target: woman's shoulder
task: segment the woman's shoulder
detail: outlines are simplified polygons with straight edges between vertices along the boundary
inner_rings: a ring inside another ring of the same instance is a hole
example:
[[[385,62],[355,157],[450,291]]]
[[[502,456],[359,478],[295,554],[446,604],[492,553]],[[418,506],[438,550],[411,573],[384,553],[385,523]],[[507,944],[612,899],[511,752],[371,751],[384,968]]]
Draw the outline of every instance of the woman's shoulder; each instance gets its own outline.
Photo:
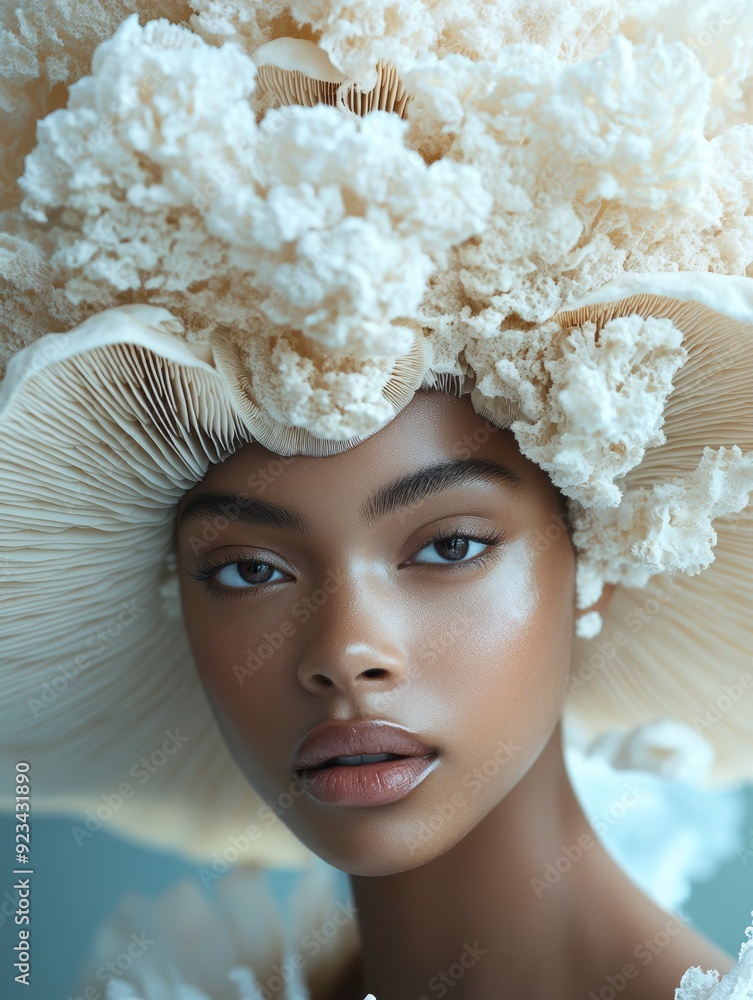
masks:
[[[624,1000],[753,1000],[753,923],[747,927],[737,960],[693,927],[691,923],[676,916],[668,916],[668,911],[662,911],[660,922],[654,916],[644,916],[639,920],[628,924],[625,929],[631,943],[640,939],[640,944],[629,951],[618,951],[610,964],[613,971],[603,982],[608,986],[604,991],[594,990],[594,995],[604,999],[612,991]],[[647,927],[653,930],[645,934]]]

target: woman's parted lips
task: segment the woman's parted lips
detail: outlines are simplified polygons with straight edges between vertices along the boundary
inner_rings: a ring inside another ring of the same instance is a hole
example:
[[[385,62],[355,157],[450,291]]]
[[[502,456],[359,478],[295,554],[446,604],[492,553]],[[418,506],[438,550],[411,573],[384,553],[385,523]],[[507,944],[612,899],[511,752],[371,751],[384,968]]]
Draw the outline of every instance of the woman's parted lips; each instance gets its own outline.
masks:
[[[394,723],[383,720],[328,720],[318,725],[308,733],[295,756],[294,769],[301,770],[316,768],[336,757],[366,754],[392,754],[404,757],[422,757],[437,753],[436,749],[427,745],[415,734]]]

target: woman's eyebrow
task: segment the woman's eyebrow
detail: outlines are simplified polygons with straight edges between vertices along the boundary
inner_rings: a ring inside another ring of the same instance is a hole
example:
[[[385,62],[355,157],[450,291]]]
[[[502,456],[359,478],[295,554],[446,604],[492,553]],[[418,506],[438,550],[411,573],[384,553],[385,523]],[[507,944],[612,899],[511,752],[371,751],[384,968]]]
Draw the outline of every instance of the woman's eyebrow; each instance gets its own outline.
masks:
[[[523,482],[511,469],[496,462],[478,459],[464,459],[431,465],[399,477],[369,496],[361,507],[361,516],[367,525],[407,507],[415,506],[428,497],[455,486],[481,482],[501,482],[518,490],[523,489]],[[189,520],[204,519],[211,522],[221,518],[234,522],[275,528],[300,534],[308,534],[311,529],[310,522],[296,510],[279,504],[238,494],[214,492],[196,495],[185,506],[178,519],[179,526]]]
[[[455,486],[476,483],[480,481],[503,483],[517,490],[523,490],[523,482],[510,468],[493,461],[478,459],[460,459],[431,465],[400,477],[380,489],[366,500],[361,509],[361,516],[369,524],[401,509],[417,505],[428,497]]]

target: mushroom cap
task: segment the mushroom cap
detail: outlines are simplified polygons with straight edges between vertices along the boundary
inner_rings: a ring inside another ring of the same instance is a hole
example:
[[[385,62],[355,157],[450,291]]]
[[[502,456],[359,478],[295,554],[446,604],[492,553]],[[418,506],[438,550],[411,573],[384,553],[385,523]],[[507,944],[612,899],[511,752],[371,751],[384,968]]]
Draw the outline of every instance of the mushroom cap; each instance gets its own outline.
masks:
[[[48,335],[14,356],[0,392],[0,525],[6,596],[0,607],[3,653],[0,669],[0,759],[9,765],[20,758],[31,763],[37,809],[85,813],[80,835],[99,820],[152,843],[176,846],[194,858],[224,857],[236,837],[247,836],[244,858],[282,866],[306,863],[311,854],[249,788],[224,744],[197,677],[181,616],[168,617],[163,597],[170,573],[174,511],[183,492],[202,479],[208,468],[254,438],[256,415],[237,405],[237,387],[215,349],[192,348],[177,335],[181,324],[163,308],[132,306],[105,310],[66,335]],[[565,709],[591,737],[666,716],[698,729],[716,751],[709,782],[721,783],[753,778],[749,611],[752,599],[753,517],[749,507],[714,518],[714,560],[703,572],[653,575],[648,586],[618,586],[598,637],[579,640]],[[618,314],[672,317],[688,350],[665,409],[664,443],[646,450],[644,459],[620,481],[624,494],[689,484],[710,448],[733,453],[753,489],[749,459],[753,448],[753,281],[728,276],[663,274],[630,275],[557,316],[561,324],[592,322],[601,330]],[[689,488],[690,513],[703,522],[702,497]],[[139,790],[132,798],[122,795],[124,784]],[[396,412],[413,394],[405,391]]]
[[[677,520],[678,548],[688,552],[697,544],[693,532],[714,548],[708,565],[655,573],[641,586],[622,583],[613,594],[597,639],[577,639],[567,707],[589,738],[611,730],[629,730],[651,719],[669,718],[690,726],[710,743],[715,753],[707,784],[728,784],[753,778],[753,675],[749,608],[753,605],[753,509],[749,502],[753,484],[753,280],[743,277],[670,272],[625,275],[556,315],[563,325],[593,321],[600,327],[616,316],[634,313],[669,318],[682,333],[688,357],[674,378],[674,386],[664,409],[664,442],[646,450],[643,460],[619,482],[625,499],[634,491],[667,491],[680,482],[690,484],[684,497],[677,488],[668,511]],[[715,517],[705,491],[693,487],[693,477],[709,450],[726,452],[743,478],[741,493],[728,512],[724,507],[725,484],[719,475]],[[632,546],[641,545],[640,532],[636,531]]]

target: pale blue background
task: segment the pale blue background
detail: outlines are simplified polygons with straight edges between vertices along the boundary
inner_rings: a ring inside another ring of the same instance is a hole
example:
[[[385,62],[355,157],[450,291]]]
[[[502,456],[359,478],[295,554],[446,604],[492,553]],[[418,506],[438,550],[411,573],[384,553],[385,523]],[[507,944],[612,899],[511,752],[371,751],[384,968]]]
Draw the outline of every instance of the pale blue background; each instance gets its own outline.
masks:
[[[89,952],[96,927],[113,912],[124,893],[136,889],[154,898],[186,875],[198,879],[195,868],[169,855],[135,847],[101,829],[79,849],[72,836],[70,819],[53,820],[35,816],[33,822],[33,852],[35,872],[33,879],[33,985],[29,990],[13,982],[11,948],[16,939],[15,928],[7,918],[0,931],[0,996],[5,1000],[24,997],[30,1000],[65,1000],[76,997],[80,965]],[[738,855],[728,860],[710,881],[697,885],[685,910],[697,928],[737,958],[753,904],[753,856],[744,861]],[[0,899],[12,885],[13,817],[1,816],[0,821]],[[745,789],[747,815],[740,833],[741,845],[753,852],[753,785]],[[273,887],[283,895],[291,887],[294,876],[284,872],[270,874]]]

